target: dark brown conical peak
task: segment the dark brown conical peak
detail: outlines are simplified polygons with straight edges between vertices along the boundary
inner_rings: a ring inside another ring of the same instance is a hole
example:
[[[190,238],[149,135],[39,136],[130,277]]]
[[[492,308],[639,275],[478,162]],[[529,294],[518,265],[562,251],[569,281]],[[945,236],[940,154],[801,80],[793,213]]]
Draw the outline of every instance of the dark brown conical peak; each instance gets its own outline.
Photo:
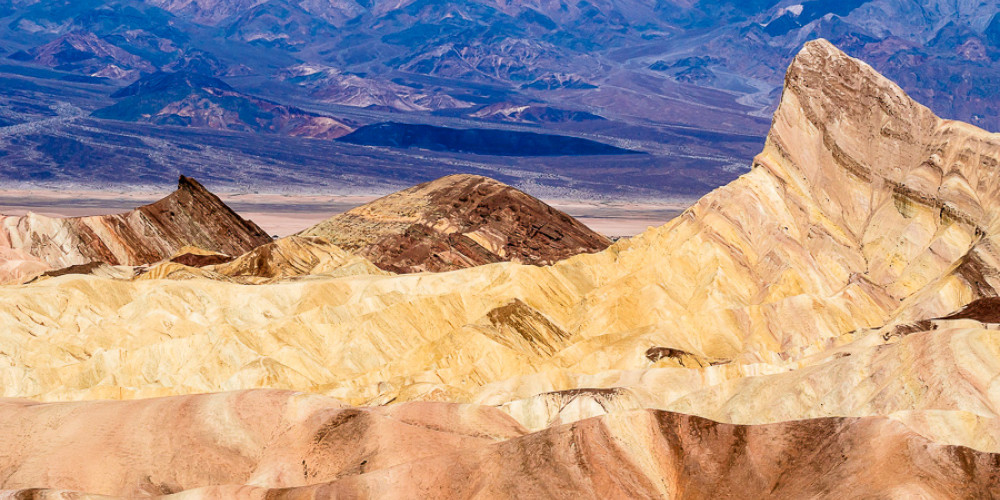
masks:
[[[180,174],[178,182],[178,190],[187,190],[206,193],[213,196],[215,196],[206,189],[206,188],[194,179]]]
[[[228,255],[239,255],[270,241],[270,237],[260,227],[236,214],[217,197],[192,178],[181,176],[176,191],[156,202],[125,213],[103,216],[53,218],[32,214],[22,217],[11,217],[0,219],[0,242],[40,259],[53,269],[94,262],[102,262],[114,265],[145,265],[171,257],[186,245]]]
[[[177,191],[156,203],[138,208],[148,217],[159,221],[162,228],[175,239],[206,250],[236,256],[271,241],[270,235],[254,223],[241,217],[229,207],[217,196],[195,180],[182,175],[179,179]]]
[[[319,236],[368,258],[382,269],[395,272],[446,271],[495,262],[512,261],[537,265],[546,265],[578,254],[600,251],[610,246],[610,240],[588,228],[568,215],[519,190],[489,178],[475,175],[450,175],[387,196],[327,220],[301,233],[305,236]]]

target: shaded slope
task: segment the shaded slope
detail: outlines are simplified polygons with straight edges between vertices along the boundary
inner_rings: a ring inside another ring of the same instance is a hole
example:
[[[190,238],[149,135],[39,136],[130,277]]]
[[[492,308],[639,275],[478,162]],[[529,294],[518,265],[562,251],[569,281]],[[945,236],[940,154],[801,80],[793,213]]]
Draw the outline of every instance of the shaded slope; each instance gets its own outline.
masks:
[[[112,265],[139,265],[152,263],[169,257],[186,245],[193,245],[225,254],[238,255],[270,241],[270,237],[253,222],[242,219],[218,198],[192,179],[181,176],[176,191],[164,199],[123,214],[69,218],[52,218],[31,213],[23,217],[0,217],[0,245],[16,249],[40,259],[53,268],[58,268],[95,261],[105,262]]]
[[[512,156],[575,156],[641,154],[641,152],[625,149],[594,141],[568,136],[490,129],[457,129],[427,125],[397,123],[389,122],[363,126],[351,133],[342,137],[341,141],[362,145],[402,148],[417,148],[435,151],[461,152],[485,155]]]
[[[611,242],[567,215],[520,191],[488,178],[469,175],[453,175],[407,189],[336,216],[302,232],[306,236],[320,236],[343,248],[367,257],[382,269],[396,272],[445,271],[495,262],[510,261],[539,265],[550,264],[576,254],[604,250]]]
[[[155,68],[150,62],[102,39],[93,33],[84,31],[74,31],[59,37],[51,42],[34,48],[27,52],[20,52],[10,55],[12,59],[32,62],[64,71],[78,71],[90,75],[121,79],[138,75],[140,71],[150,72]]]

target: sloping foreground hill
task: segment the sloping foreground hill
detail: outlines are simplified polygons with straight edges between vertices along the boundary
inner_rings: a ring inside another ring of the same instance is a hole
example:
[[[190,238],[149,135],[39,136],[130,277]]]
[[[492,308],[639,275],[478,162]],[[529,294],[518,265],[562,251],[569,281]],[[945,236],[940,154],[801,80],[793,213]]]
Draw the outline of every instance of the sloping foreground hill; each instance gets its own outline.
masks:
[[[324,237],[340,247],[363,255],[382,269],[396,272],[445,271],[504,261],[546,265],[582,253],[590,253],[606,249],[612,242],[564,213],[519,190],[488,178],[471,175],[452,175],[395,193],[331,218],[303,231],[300,235]]]
[[[230,255],[240,255],[271,240],[268,234],[251,221],[243,219],[195,180],[181,176],[176,191],[161,200],[126,213],[112,215],[68,218],[53,218],[32,213],[22,217],[0,216],[0,247],[27,255],[51,268],[59,268],[96,262],[135,266],[153,263],[170,257],[186,245],[195,245],[205,249]]]
[[[888,418],[831,418],[753,426],[723,424],[687,415],[646,410],[607,415],[530,433],[503,412],[487,407],[421,401],[375,408],[353,408],[325,397],[282,391],[258,390],[144,400],[41,404],[22,401],[0,402],[0,417],[4,422],[3,488],[20,489],[43,483],[63,489],[134,498],[185,492],[181,498],[301,499],[306,498],[802,498],[806,497],[985,498],[996,492],[999,456],[960,447],[937,445]],[[19,498],[79,498],[70,492],[27,490]]]
[[[222,426],[226,450],[256,450],[255,434],[235,432],[242,417],[275,432],[312,443],[274,459],[282,474],[263,477],[249,464],[199,494],[262,497],[264,487],[313,485],[309,489],[270,491],[270,495],[449,496],[654,496],[828,496],[946,497],[987,496],[1000,489],[1000,334],[977,300],[998,295],[999,136],[936,117],[875,71],[823,41],[808,43],[788,70],[785,90],[766,145],[748,174],[707,196],[675,221],[597,253],[577,256],[546,267],[499,263],[435,275],[318,277],[249,287],[211,279],[118,281],[88,276],[59,276],[30,286],[0,288],[0,378],[5,396],[45,400],[122,399],[267,387],[322,393],[355,405],[390,406],[357,412],[402,412],[422,406],[438,422],[400,417],[413,430],[495,439],[498,443],[428,457],[419,441],[378,431],[371,449],[355,443],[373,426],[348,415],[301,427],[281,423],[219,399],[205,408],[185,398],[113,403],[9,404],[81,418],[20,414],[6,421],[26,426],[3,439],[37,435],[52,447],[19,445],[25,452],[0,466],[12,471],[22,462],[61,464],[62,431],[137,465],[133,475],[120,468],[92,472],[113,486],[87,486],[78,466],[7,486],[92,489],[123,494],[143,487],[150,470],[195,471],[203,454],[175,454],[177,442],[219,443],[219,434],[191,429],[188,434],[142,432],[143,445],[116,447],[116,438],[131,439],[127,425],[96,433],[84,416],[89,405],[109,404],[99,422],[144,421],[119,417],[123,407],[156,414],[201,415]],[[332,453],[321,461],[332,469],[316,473],[308,453],[325,453],[327,440],[351,453],[413,443],[412,461],[369,473],[374,458]],[[465,415],[501,410],[529,434],[513,438],[501,431],[471,430],[446,417],[455,407],[432,402],[473,403],[456,408]],[[309,410],[278,410],[286,418],[305,423]],[[195,485],[157,476],[153,485]]]
[[[236,257],[199,251],[203,256],[196,256],[185,252],[134,273],[137,280],[182,279],[193,279],[202,278],[218,281],[246,284],[264,284],[303,279],[319,279],[337,276],[360,275],[385,275],[390,274],[379,269],[366,259],[348,252],[321,238],[289,236],[260,246],[240,256]]]

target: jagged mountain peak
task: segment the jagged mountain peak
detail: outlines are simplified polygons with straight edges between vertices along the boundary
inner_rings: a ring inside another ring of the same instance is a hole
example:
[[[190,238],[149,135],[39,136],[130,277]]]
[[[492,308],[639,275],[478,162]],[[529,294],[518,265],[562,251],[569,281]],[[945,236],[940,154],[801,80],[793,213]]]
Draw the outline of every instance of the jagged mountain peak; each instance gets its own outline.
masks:
[[[995,169],[1000,137],[968,124],[940,119],[931,110],[912,99],[896,84],[862,61],[850,57],[825,40],[806,43],[787,71],[785,87],[764,152],[755,163],[766,167],[774,165],[774,156],[782,156],[792,160],[784,165],[788,172],[771,169],[786,181],[812,192],[815,199],[830,217],[841,217],[851,233],[858,237],[871,225],[873,213],[890,198],[901,199],[934,209],[968,224],[981,227],[991,223],[998,186],[991,178]]]
[[[634,269],[628,273],[682,290],[698,290],[692,295],[636,289],[634,282],[600,308],[590,304],[584,320],[601,326],[604,315],[647,294],[674,305],[679,330],[700,330],[707,316],[729,324],[702,340],[696,354],[726,358],[739,352],[748,359],[793,358],[866,328],[947,314],[977,297],[995,295],[1000,288],[996,268],[1000,260],[994,239],[999,183],[995,173],[1000,160],[1000,137],[967,124],[940,119],[866,64],[850,57],[825,40],[807,43],[787,71],[786,85],[763,151],[755,158],[751,172],[706,196],[676,221],[616,246],[618,265]],[[663,263],[649,255],[672,254],[670,273],[662,270]],[[655,321],[627,318],[637,328],[655,328]],[[718,310],[728,310],[732,317],[719,319]]]

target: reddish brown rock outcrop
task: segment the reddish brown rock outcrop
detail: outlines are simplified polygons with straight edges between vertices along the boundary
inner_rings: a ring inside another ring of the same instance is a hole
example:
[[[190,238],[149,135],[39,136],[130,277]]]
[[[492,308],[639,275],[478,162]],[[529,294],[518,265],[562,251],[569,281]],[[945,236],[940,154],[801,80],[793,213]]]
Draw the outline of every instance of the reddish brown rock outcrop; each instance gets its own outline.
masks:
[[[243,284],[262,284],[309,279],[364,275],[373,276],[390,274],[379,269],[362,257],[347,252],[320,238],[309,238],[290,236],[260,246],[234,259],[221,254],[208,254],[202,251],[188,252],[143,270],[139,279],[162,279],[166,278],[178,280],[199,278]]]
[[[568,215],[519,190],[489,178],[472,175],[451,175],[398,192],[334,217],[299,234],[323,237],[340,247],[365,256],[383,270],[405,273],[425,271],[440,272],[504,261],[511,261],[536,265],[547,265],[578,254],[598,252],[611,244],[609,239],[591,230]]]
[[[158,201],[123,214],[68,218],[53,218],[31,213],[22,217],[0,217],[0,247],[13,248],[39,259],[52,268],[101,262],[113,265],[143,265],[169,258],[188,244],[227,255],[239,255],[271,241],[267,233],[251,221],[243,219],[195,180],[181,176],[176,192]]]
[[[986,323],[1000,323],[1000,297],[990,297],[974,301],[964,307],[960,310],[941,319],[970,319]]]

